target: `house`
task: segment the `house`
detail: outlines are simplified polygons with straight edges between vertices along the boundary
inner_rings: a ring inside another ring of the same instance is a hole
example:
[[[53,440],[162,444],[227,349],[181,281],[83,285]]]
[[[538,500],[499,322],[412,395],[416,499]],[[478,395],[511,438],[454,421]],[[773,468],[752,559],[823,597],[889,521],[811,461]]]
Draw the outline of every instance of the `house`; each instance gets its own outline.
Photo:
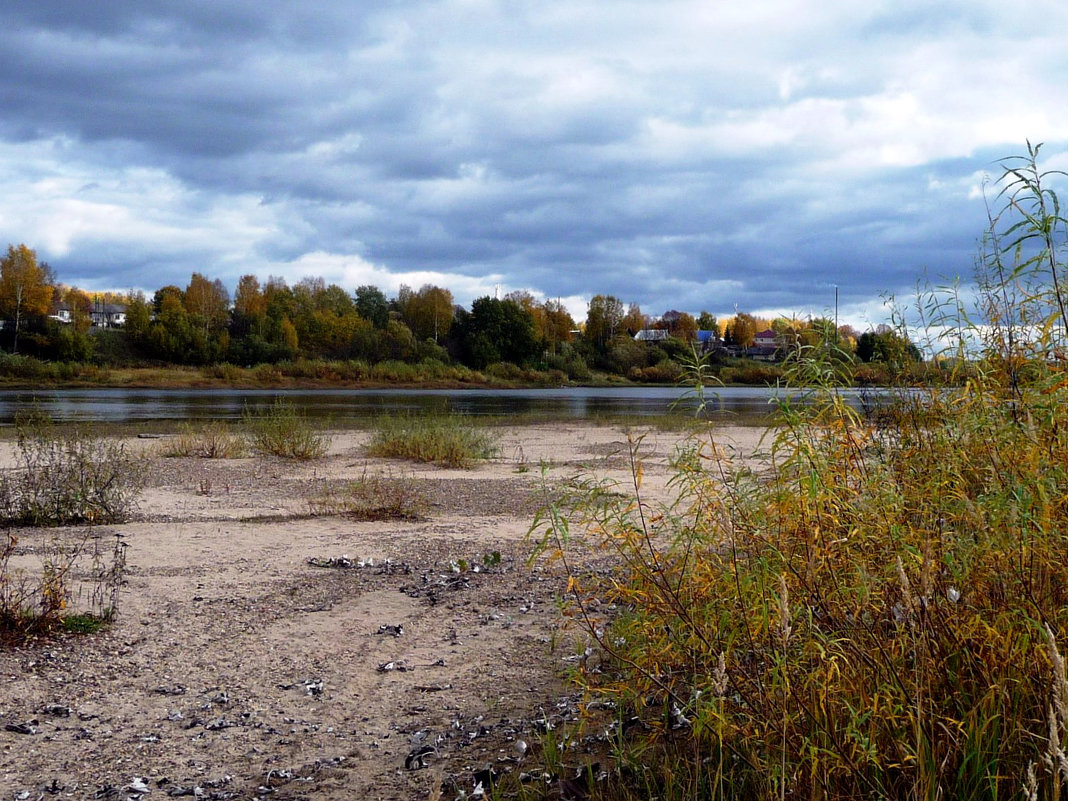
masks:
[[[779,350],[778,346],[754,345],[746,350],[745,357],[757,361],[774,362],[779,360]]]
[[[754,335],[753,343],[744,353],[745,357],[757,361],[774,362],[780,359],[780,339],[777,333],[771,329],[767,329]]]
[[[92,326],[99,328],[112,328],[125,326],[126,322],[126,306],[121,304],[103,303],[93,303],[93,307],[90,313]]]
[[[70,324],[72,321],[71,307],[65,303],[59,303],[56,308],[55,313],[49,315],[49,318],[63,324]]]
[[[696,343],[700,346],[701,350],[706,352],[715,349],[720,346],[721,342],[717,331],[707,330],[698,330],[696,333]]]
[[[779,343],[779,336],[773,329],[767,329],[754,335],[753,347],[778,347]]]

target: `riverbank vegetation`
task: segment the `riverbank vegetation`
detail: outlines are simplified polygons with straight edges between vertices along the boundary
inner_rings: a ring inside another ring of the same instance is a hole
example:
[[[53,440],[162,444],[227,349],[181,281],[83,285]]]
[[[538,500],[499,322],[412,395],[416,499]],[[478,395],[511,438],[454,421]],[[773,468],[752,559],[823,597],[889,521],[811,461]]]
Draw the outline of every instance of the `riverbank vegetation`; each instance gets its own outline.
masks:
[[[269,408],[260,411],[246,410],[244,417],[244,427],[251,447],[262,453],[285,458],[304,461],[322,457],[330,445],[330,435],[294,405],[282,398],[277,398]]]
[[[34,414],[17,421],[16,467],[0,476],[0,522],[6,529],[0,536],[0,644],[65,629],[77,632],[93,631],[112,618],[116,610],[117,594],[123,580],[125,545],[117,538],[108,549],[94,527],[127,520],[141,491],[144,470],[140,460],[118,442],[74,429],[58,427]],[[56,526],[85,526],[85,535],[71,548],[54,543],[34,551],[41,556],[35,570],[15,563],[19,539],[13,531],[14,527],[51,527]],[[75,562],[81,565],[75,576]]]
[[[376,418],[368,453],[372,456],[404,459],[447,467],[467,468],[482,460],[493,458],[499,451],[496,437],[490,429],[474,423],[470,418],[455,414],[429,415],[383,416]]]
[[[1068,407],[1068,350],[1064,248],[1068,243],[1068,224],[1037,162],[1038,148],[1030,148],[1027,157],[1008,160],[979,260],[979,304],[968,307],[953,290],[928,292],[921,306],[932,340],[954,364],[970,363],[968,381],[952,389],[907,395],[877,420],[861,418],[837,393],[842,371],[820,348],[800,348],[785,368],[785,379],[810,388],[812,404],[782,407],[766,470],[736,470],[710,430],[677,455],[673,502],[655,505],[644,495],[637,456],[632,486],[582,484],[569,503],[547,507],[535,526],[543,554],[568,564],[571,546],[598,547],[616,555],[620,568],[606,577],[569,569],[569,613],[592,643],[573,675],[587,698],[587,730],[609,732],[600,772],[568,761],[584,732],[554,733],[554,768],[573,772],[585,797],[616,799],[1059,798],[1068,782],[1068,685],[1064,657],[1068,634],[1068,432],[1063,411]]]
[[[450,290],[428,284],[417,291],[403,285],[393,299],[374,286],[359,286],[352,292],[319,279],[305,279],[290,288],[283,279],[242,276],[232,297],[222,282],[194,272],[185,288],[174,285],[158,288],[150,298],[136,292],[91,294],[63,285],[28,245],[10,246],[0,264],[0,382],[8,385],[205,386],[267,387],[360,385],[477,386],[557,386],[567,384],[674,383],[683,375],[685,362],[698,352],[709,359],[711,376],[720,383],[771,384],[782,378],[784,362],[798,349],[819,347],[851,370],[859,384],[943,381],[942,365],[923,365],[919,352],[902,330],[884,325],[862,333],[827,319],[760,319],[742,312],[722,321],[705,311],[697,316],[671,309],[653,317],[611,295],[593,296],[585,320],[576,321],[558,301],[540,301],[526,291],[476,299],[469,308],[454,304]]]

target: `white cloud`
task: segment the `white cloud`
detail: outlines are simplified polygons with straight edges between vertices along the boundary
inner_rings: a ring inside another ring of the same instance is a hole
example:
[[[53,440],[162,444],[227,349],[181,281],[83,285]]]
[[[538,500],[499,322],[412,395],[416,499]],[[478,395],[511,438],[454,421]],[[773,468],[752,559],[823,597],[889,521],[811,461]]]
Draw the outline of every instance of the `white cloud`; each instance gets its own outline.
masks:
[[[346,286],[436,283],[463,300],[517,288],[566,299],[578,319],[594,292],[614,293],[658,312],[690,303],[812,307],[811,295],[845,274],[868,296],[909,283],[929,255],[960,273],[970,268],[977,229],[965,237],[961,209],[973,207],[982,221],[982,175],[999,172],[989,159],[1021,149],[1025,138],[1048,141],[1050,165],[1068,162],[1068,100],[1062,30],[1068,22],[1068,5],[1041,0],[1042,26],[995,0],[883,0],[861,5],[845,0],[773,0],[751,3],[470,0],[379,4],[370,12],[310,15],[295,1],[271,8],[220,0],[208,6],[159,7],[124,18],[122,8],[57,27],[10,24],[0,35],[10,58],[0,70],[8,101],[0,125],[0,237],[37,246],[58,268],[106,270],[106,259],[142,260],[147,281],[182,282],[197,268],[232,282],[241,273],[321,276]],[[232,15],[239,38],[212,15]],[[30,4],[17,19],[32,20],[40,4]]]
[[[368,284],[377,286],[388,295],[395,295],[402,283],[416,289],[426,284],[436,285],[450,290],[457,301],[467,305],[475,298],[488,295],[493,296],[502,277],[498,275],[467,276],[462,274],[425,271],[394,272],[357,256],[317,251],[303,255],[293,261],[272,263],[269,268],[274,273],[290,277],[294,282],[306,277],[321,277],[329,283],[334,283],[349,289]]]
[[[0,237],[34,246],[48,259],[68,258],[79,247],[91,248],[101,243],[163,254],[182,252],[213,253],[221,264],[250,258],[260,245],[279,236],[282,230],[275,211],[250,194],[225,195],[202,192],[181,182],[163,170],[132,165],[109,166],[91,160],[92,152],[66,140],[54,140],[45,142],[14,144],[0,142],[0,168],[5,191],[0,197]]]

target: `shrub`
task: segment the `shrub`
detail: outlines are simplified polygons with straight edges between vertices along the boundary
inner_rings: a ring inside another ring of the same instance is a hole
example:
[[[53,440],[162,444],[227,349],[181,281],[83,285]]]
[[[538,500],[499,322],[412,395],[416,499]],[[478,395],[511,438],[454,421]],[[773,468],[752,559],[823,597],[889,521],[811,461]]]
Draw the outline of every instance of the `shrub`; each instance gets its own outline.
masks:
[[[741,362],[731,366],[725,366],[720,370],[719,377],[723,384],[736,384],[756,386],[760,385],[773,386],[783,378],[782,368],[778,365],[766,364],[759,364],[752,362]]]
[[[588,363],[574,343],[561,343],[558,352],[546,355],[546,363],[549,368],[565,372],[569,379],[579,381],[589,380],[590,370]]]
[[[417,381],[422,377],[419,368],[414,365],[398,360],[386,360],[373,365],[370,371],[370,379],[378,381],[383,381],[391,383],[412,383]]]
[[[247,375],[246,370],[236,365],[224,362],[219,364],[209,366],[202,368],[201,372],[207,377],[221,380],[233,384],[238,384],[245,380]]]
[[[44,379],[53,378],[51,366],[33,357],[16,354],[3,354],[0,358],[0,375],[21,379]]]
[[[448,414],[417,416],[386,416],[378,418],[368,451],[371,456],[399,458],[451,467],[469,467],[479,460],[492,458],[498,451],[496,438],[464,416]]]
[[[489,376],[507,382],[517,382],[524,379],[526,372],[519,366],[509,362],[496,362],[487,366],[484,372]]]
[[[324,456],[331,438],[316,426],[292,404],[279,397],[267,410],[255,413],[246,407],[244,421],[252,445],[261,452],[285,458],[307,460]]]
[[[247,457],[249,449],[247,440],[242,436],[234,432],[225,424],[218,422],[197,425],[185,424],[176,436],[167,442],[162,449],[162,455],[169,457],[189,457],[233,459]]]
[[[678,363],[668,360],[664,360],[652,366],[643,368],[632,368],[628,373],[628,378],[636,382],[655,383],[676,383],[684,376],[684,370]]]
[[[256,381],[261,384],[277,384],[283,382],[283,374],[280,368],[274,364],[264,363],[255,367],[254,372]]]
[[[38,415],[17,423],[17,469],[0,477],[0,521],[8,525],[64,525],[84,523],[99,524],[123,522],[131,511],[141,490],[144,472],[140,460],[129,453],[124,444],[116,441],[92,436],[76,428],[60,430]]]

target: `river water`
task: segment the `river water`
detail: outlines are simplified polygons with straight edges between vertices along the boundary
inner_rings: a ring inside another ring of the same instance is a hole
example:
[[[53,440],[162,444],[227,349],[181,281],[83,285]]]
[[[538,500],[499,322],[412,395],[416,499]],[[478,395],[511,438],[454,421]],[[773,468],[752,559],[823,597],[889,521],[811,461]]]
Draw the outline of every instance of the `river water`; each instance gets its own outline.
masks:
[[[593,419],[609,417],[636,417],[667,414],[694,415],[692,390],[672,387],[624,387],[602,388],[571,387],[552,389],[472,389],[452,390],[390,389],[243,390],[237,389],[74,389],[0,390],[0,425],[10,425],[18,413],[37,408],[56,422],[116,423],[161,420],[195,421],[240,419],[247,409],[253,412],[271,405],[277,397],[287,400],[309,416],[342,422],[367,418],[386,413],[447,412],[479,416],[531,416],[555,419]],[[751,422],[769,418],[783,389],[732,386],[706,391],[706,413],[712,416]],[[877,391],[846,390],[848,401],[861,410],[885,395]]]

